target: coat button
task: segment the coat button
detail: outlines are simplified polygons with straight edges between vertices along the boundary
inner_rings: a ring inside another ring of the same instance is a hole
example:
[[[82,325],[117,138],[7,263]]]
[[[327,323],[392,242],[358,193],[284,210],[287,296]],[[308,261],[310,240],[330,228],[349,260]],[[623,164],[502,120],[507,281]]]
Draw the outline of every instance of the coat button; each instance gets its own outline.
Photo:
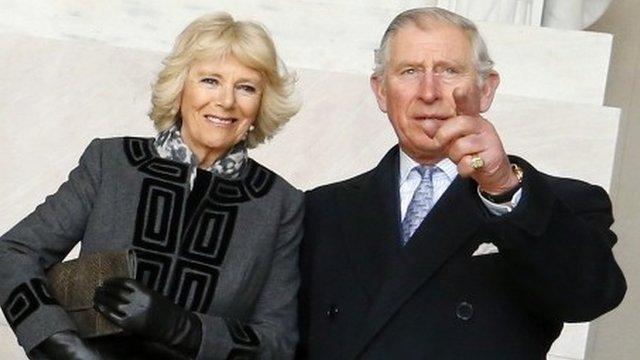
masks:
[[[326,314],[326,316],[331,319],[335,318],[339,312],[339,310],[337,306],[336,305],[332,305],[327,309]]]
[[[469,303],[465,302],[462,302],[457,306],[456,311],[456,316],[460,319],[464,321],[466,321],[470,320],[473,316],[474,312],[474,310],[473,306]]]

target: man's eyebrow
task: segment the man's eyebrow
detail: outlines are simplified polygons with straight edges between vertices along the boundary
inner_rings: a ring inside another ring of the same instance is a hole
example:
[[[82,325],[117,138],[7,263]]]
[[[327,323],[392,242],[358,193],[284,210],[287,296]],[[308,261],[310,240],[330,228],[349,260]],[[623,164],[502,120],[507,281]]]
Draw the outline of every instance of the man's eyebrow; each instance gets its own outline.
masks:
[[[447,65],[459,67],[467,67],[468,63],[467,65],[464,61],[452,60],[442,59],[434,62],[433,65],[438,66]],[[421,61],[403,60],[394,65],[395,68],[414,67],[424,67],[424,63]]]
[[[405,60],[399,62],[393,67],[397,68],[412,67],[423,67],[423,63],[419,61]]]

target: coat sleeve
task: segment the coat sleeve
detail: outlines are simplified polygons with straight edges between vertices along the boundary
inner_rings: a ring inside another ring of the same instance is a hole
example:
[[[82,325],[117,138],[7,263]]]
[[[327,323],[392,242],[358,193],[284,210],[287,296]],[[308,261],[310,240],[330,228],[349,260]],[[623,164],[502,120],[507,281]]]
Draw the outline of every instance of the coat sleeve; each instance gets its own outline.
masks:
[[[27,352],[54,333],[65,330],[76,330],[75,326],[65,312],[52,297],[49,292],[44,270],[63,260],[76,243],[81,240],[90,211],[100,183],[101,165],[101,153],[99,140],[94,140],[83,153],[77,167],[71,171],[68,179],[55,193],[51,195],[28,216],[0,237],[0,305],[8,323],[16,334],[19,343]]]
[[[298,255],[299,247],[303,232],[302,224],[304,212],[303,194],[297,190],[290,193],[290,197],[283,202],[283,215],[280,221],[277,238],[275,242],[274,255],[268,277],[256,304],[251,318],[244,323],[234,319],[198,314],[203,324],[202,340],[197,360],[236,359],[292,359],[298,339],[297,322],[297,295],[299,284]]]
[[[616,307],[622,300],[626,291],[625,279],[613,256],[612,249],[617,240],[615,233],[610,229],[613,219],[611,204],[608,196],[602,188],[575,180],[555,178],[540,173],[523,160],[515,157],[511,161],[518,163],[524,169],[523,194],[517,207],[509,214],[492,218],[489,227],[508,266],[510,278],[531,311],[540,317],[555,321],[570,322],[590,321]]]

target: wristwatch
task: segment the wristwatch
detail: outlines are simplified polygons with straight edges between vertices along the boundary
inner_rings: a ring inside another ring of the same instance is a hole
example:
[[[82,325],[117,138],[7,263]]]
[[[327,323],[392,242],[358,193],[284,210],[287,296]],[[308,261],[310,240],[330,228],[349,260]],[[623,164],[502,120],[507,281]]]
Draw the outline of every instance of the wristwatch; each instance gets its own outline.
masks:
[[[499,204],[510,202],[515,194],[521,187],[522,180],[524,175],[523,170],[519,166],[515,164],[511,164],[511,168],[518,181],[518,185],[512,189],[502,193],[498,194],[490,194],[486,192],[481,189],[480,192],[483,197],[490,201],[494,203]]]

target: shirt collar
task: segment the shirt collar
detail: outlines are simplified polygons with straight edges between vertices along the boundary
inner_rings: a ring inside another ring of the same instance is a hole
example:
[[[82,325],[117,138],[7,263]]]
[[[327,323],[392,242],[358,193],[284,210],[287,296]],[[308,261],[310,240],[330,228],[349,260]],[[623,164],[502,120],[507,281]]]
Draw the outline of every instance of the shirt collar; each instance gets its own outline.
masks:
[[[400,169],[399,174],[399,184],[402,185],[407,179],[411,170],[415,167],[420,165],[408,155],[400,148],[399,155],[399,165]],[[440,170],[446,175],[451,183],[458,174],[457,167],[449,158],[445,158],[438,163],[434,166]]]

